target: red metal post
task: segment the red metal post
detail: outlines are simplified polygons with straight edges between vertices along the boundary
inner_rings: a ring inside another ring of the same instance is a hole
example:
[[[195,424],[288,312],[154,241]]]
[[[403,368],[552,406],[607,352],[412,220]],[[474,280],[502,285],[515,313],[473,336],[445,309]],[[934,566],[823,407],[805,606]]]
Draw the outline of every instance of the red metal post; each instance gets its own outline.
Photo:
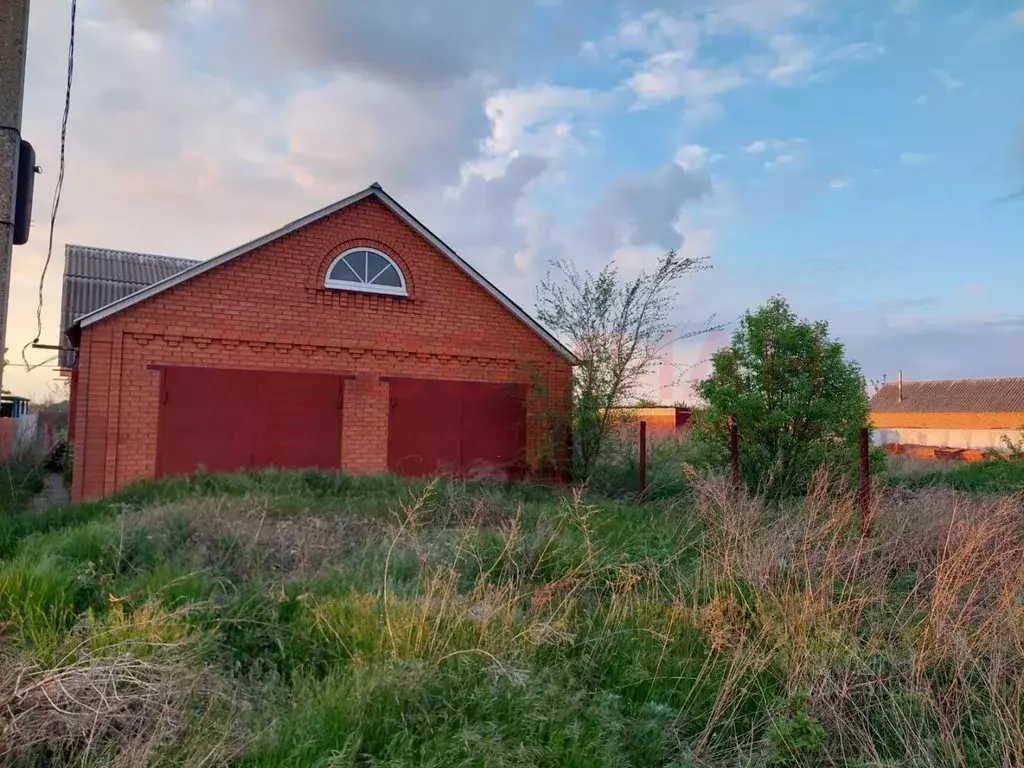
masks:
[[[739,489],[740,485],[739,441],[738,430],[738,426],[734,418],[730,417],[729,423],[730,453],[732,473],[732,481],[734,488]]]
[[[640,421],[639,428],[640,428],[639,437],[639,490],[640,496],[645,495],[647,488],[647,425],[646,421]]]
[[[859,497],[861,512],[861,529],[862,537],[868,537],[870,532],[870,479],[869,456],[869,431],[867,427],[862,427],[860,431],[859,449],[860,453],[860,480]]]

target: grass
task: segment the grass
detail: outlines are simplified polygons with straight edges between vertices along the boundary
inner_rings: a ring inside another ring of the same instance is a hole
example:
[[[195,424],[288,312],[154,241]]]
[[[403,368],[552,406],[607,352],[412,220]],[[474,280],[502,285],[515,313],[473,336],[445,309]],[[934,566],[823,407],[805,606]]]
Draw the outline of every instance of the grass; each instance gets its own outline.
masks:
[[[109,501],[38,512],[7,512],[0,547],[0,762],[13,765],[452,766],[931,766],[1000,766],[1024,764],[1024,612],[1024,530],[1017,496],[963,495],[947,486],[889,490],[875,497],[873,538],[862,542],[857,533],[858,504],[822,479],[807,497],[782,508],[737,494],[721,479],[680,470],[676,492],[644,504],[534,486],[270,472],[138,484]]]
[[[913,490],[939,486],[946,486],[960,491],[976,493],[1019,493],[1024,491],[1024,458],[995,458],[973,462],[918,460],[901,457],[890,457],[886,480],[889,484]]]

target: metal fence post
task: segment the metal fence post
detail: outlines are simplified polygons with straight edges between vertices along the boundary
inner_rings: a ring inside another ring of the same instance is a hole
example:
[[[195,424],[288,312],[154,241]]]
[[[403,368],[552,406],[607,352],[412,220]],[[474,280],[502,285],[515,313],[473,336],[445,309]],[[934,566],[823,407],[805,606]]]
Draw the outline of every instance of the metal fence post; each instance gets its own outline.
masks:
[[[738,426],[734,418],[730,416],[729,423],[730,455],[733,487],[738,490],[740,486],[739,440],[738,430]]]
[[[647,425],[646,421],[640,421],[639,426],[640,430],[639,435],[639,493],[641,497],[646,493],[647,487]]]
[[[869,431],[867,427],[862,427],[860,431],[859,447],[860,461],[860,476],[859,499],[861,511],[861,531],[862,537],[868,537],[870,533],[870,477],[869,454]]]

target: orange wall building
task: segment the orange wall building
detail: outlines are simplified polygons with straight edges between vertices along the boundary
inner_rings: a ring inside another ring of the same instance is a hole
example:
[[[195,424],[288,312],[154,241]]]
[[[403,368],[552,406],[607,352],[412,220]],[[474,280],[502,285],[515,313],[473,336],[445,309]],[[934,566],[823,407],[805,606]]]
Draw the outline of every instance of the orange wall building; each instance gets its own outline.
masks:
[[[1007,440],[1019,442],[1024,424],[1024,377],[1020,378],[974,379],[890,383],[883,386],[870,400],[871,421],[878,444],[892,446],[920,446],[932,448],[984,450],[1005,448]]]

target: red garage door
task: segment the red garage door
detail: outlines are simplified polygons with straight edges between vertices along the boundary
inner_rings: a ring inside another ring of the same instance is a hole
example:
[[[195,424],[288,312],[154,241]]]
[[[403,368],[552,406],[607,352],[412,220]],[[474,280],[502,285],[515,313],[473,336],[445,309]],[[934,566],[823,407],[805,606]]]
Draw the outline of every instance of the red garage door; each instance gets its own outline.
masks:
[[[157,476],[191,473],[201,466],[211,472],[228,472],[241,469],[271,467],[336,469],[340,467],[343,380],[337,376],[301,373],[177,367],[168,367],[163,372],[158,438]]]
[[[390,383],[390,409],[388,431],[388,465],[391,470],[406,477],[445,473],[463,476],[494,475],[508,477],[523,477],[526,431],[525,387],[517,384],[505,385],[419,379],[393,379]]]

